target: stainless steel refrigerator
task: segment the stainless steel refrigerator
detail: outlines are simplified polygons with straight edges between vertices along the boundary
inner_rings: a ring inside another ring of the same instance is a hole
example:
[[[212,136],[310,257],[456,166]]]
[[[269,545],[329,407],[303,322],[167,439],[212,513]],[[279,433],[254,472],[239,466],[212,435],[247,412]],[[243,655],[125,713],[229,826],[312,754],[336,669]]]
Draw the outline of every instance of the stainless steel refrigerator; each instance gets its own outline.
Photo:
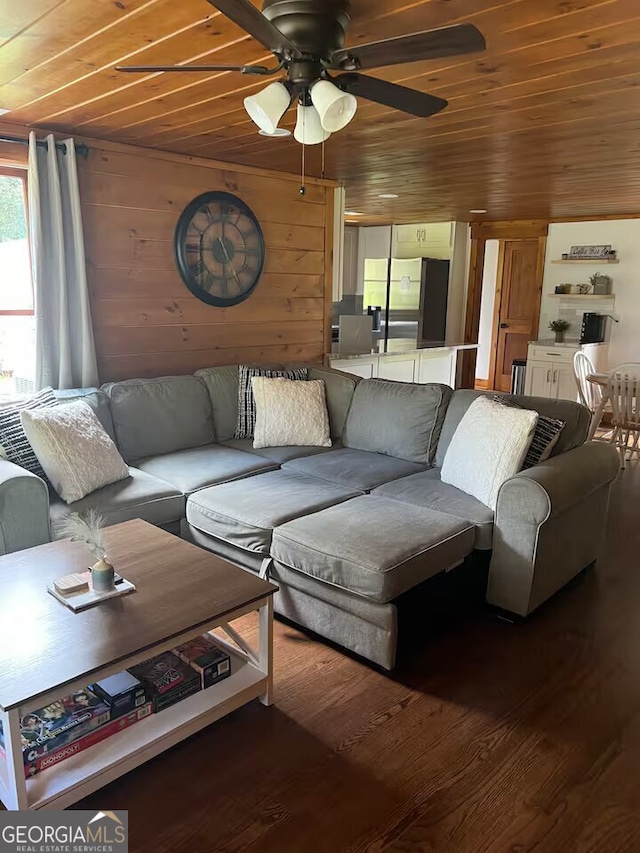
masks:
[[[423,343],[444,343],[447,338],[447,314],[450,262],[446,260],[427,258],[411,259],[364,259],[364,272],[363,308],[365,313],[379,312],[379,323],[374,323],[374,338],[376,348],[380,351],[410,350]]]

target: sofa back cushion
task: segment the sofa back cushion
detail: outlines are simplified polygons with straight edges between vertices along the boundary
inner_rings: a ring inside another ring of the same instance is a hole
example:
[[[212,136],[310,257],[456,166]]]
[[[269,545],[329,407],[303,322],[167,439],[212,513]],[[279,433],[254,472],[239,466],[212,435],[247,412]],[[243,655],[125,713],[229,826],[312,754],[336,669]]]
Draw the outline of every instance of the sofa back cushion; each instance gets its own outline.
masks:
[[[589,411],[583,406],[575,402],[520,395],[503,395],[507,401],[511,400],[523,408],[533,410],[544,416],[564,421],[565,425],[550,455],[554,456],[567,451],[583,444],[587,436],[591,417]],[[435,463],[437,467],[441,468],[453,435],[460,421],[473,401],[480,396],[496,396],[496,391],[483,392],[466,389],[462,389],[454,392],[447,410],[438,444]]]
[[[234,439],[237,425],[239,392],[239,364],[199,369],[194,375],[203,381],[208,391],[212,408],[216,440],[220,442]],[[268,363],[263,365],[250,365],[278,371],[289,367],[280,363]]]
[[[110,399],[112,415],[118,446],[125,460],[129,462],[134,460],[200,446],[211,443],[215,440],[211,403],[207,389],[202,381],[194,376],[177,376],[122,381],[105,385],[103,389]]]
[[[331,437],[338,438],[342,435],[353,396],[359,379],[349,374],[336,370],[319,366],[309,368],[309,380],[323,380],[325,384],[326,401],[329,417]]]
[[[194,374],[205,383],[209,393],[212,407],[216,437],[218,441],[228,441],[234,438],[237,420],[238,402],[238,364],[200,369]],[[311,366],[304,364],[281,364],[274,363],[263,366],[275,369],[291,369],[302,367],[309,368],[308,379],[324,379],[332,439],[339,438],[342,434],[350,404],[358,381],[357,377],[324,366]]]
[[[223,366],[207,368],[196,371],[195,376],[201,379],[208,391],[212,408],[215,434],[218,441],[227,441],[233,439],[236,427],[238,406],[238,365],[227,365]]]
[[[453,391],[447,386],[438,384],[416,384],[374,379],[364,379],[357,384],[347,417],[342,439],[345,447],[380,453],[409,461],[430,465],[433,461],[448,402]]]
[[[110,403],[108,395],[102,390],[95,388],[82,388],[79,389],[54,390],[54,395],[59,402],[64,403],[81,400],[87,403],[97,417],[100,423],[111,439],[115,442],[116,438],[110,407]]]

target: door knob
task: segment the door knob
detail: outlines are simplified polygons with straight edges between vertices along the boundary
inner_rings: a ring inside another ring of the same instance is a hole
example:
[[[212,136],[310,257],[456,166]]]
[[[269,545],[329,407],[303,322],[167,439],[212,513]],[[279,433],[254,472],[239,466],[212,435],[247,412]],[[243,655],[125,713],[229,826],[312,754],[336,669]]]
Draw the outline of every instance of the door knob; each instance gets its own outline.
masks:
[[[509,324],[505,323],[501,323],[500,326],[500,328],[504,329],[509,328]]]

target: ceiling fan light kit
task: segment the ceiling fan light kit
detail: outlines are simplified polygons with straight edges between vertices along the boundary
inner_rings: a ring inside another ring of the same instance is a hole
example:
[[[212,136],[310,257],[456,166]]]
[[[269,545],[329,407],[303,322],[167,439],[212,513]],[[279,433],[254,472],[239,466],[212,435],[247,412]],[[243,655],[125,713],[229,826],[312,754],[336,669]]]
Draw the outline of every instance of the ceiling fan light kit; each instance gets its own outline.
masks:
[[[328,80],[320,80],[311,87],[310,94],[313,105],[318,112],[322,126],[327,131],[331,133],[339,131],[348,125],[355,115],[357,108],[357,99],[352,95],[341,90]]]
[[[233,71],[248,75],[269,76],[285,71],[285,80],[272,83],[256,95],[247,97],[244,102],[248,115],[265,134],[274,135],[279,122],[293,100],[298,101],[298,122],[294,136],[302,144],[315,144],[347,126],[356,113],[358,97],[419,117],[433,116],[448,105],[445,99],[359,73],[365,69],[467,54],[485,49],[486,43],[478,29],[470,24],[460,24],[345,48],[346,32],[350,23],[350,0],[263,0],[263,12],[259,11],[250,0],[207,0],[210,4],[253,37],[262,46],[273,53],[277,61],[275,67],[244,65],[117,66],[118,71],[148,73],[167,71],[193,72]],[[334,77],[330,76],[332,71],[340,72]]]
[[[331,134],[323,128],[319,113],[313,105],[306,106],[298,102],[297,111],[297,121],[294,133],[294,137],[297,142],[306,146],[311,146],[324,142],[329,138]]]
[[[273,82],[256,95],[249,96],[244,99],[244,106],[249,116],[259,128],[269,134],[274,134],[282,117],[290,106],[291,98],[290,92],[282,82]]]

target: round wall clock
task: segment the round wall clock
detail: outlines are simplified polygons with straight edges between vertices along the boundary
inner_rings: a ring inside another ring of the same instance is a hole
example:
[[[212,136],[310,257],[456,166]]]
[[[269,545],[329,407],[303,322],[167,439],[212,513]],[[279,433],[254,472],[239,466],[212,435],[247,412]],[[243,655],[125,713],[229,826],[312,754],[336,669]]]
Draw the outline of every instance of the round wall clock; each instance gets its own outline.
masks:
[[[231,194],[219,191],[209,191],[195,198],[180,215],[174,237],[174,253],[177,266],[183,281],[194,295],[208,304],[223,307],[235,305],[248,298],[255,288],[263,271],[265,252],[263,233],[256,216],[242,200]]]

